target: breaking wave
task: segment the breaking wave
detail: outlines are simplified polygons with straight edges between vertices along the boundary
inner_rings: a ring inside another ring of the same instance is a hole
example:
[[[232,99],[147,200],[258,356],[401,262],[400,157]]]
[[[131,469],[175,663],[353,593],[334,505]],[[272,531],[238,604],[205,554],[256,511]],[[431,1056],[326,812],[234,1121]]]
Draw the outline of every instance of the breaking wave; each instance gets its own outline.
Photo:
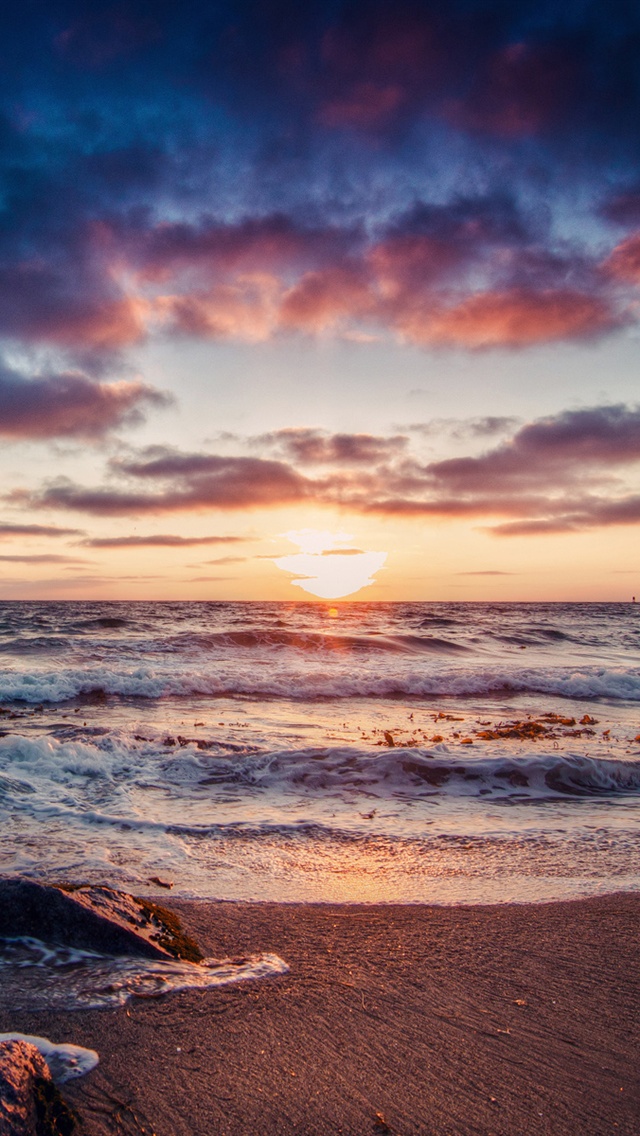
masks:
[[[640,668],[607,668],[598,666],[537,668],[466,667],[425,662],[418,668],[404,662],[396,667],[359,664],[358,669],[332,662],[330,669],[308,662],[302,668],[290,660],[251,659],[245,664],[221,661],[207,665],[86,666],[23,671],[14,669],[0,670],[0,702],[59,703],[85,696],[148,699],[188,696],[234,696],[304,700],[313,699],[459,697],[521,693],[552,695],[570,699],[614,699],[640,701]]]
[[[354,746],[272,750],[249,747],[232,752],[223,744],[187,738],[150,739],[134,738],[115,732],[83,741],[60,741],[51,737],[28,738],[20,734],[0,738],[0,804],[46,815],[81,814],[88,823],[126,823],[138,827],[158,827],[156,820],[144,819],[127,811],[127,786],[134,776],[136,791],[163,789],[185,800],[232,790],[237,793],[293,794],[327,799],[365,797],[412,799],[426,796],[551,798],[556,797],[634,796],[640,794],[640,761],[551,753],[526,753],[521,756],[459,753],[442,743],[429,748],[361,748]],[[171,823],[172,831],[192,831],[192,824]]]

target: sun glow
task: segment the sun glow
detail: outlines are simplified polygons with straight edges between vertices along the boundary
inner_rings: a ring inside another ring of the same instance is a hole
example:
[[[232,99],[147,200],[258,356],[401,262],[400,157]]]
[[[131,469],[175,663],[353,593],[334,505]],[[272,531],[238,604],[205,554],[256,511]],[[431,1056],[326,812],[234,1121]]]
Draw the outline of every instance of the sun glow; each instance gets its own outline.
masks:
[[[334,599],[353,594],[374,583],[374,575],[383,567],[388,553],[366,551],[349,546],[347,542],[353,539],[351,535],[343,532],[335,533],[310,529],[288,532],[283,535],[300,549],[298,553],[273,560],[278,568],[293,575],[292,584],[311,594],[324,599]]]

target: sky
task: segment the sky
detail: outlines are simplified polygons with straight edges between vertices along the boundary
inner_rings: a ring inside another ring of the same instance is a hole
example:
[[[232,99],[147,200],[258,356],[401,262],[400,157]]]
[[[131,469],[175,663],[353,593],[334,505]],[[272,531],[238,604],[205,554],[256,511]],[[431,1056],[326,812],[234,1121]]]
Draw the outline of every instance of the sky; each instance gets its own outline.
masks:
[[[382,600],[625,600],[639,593],[640,448],[640,8],[631,2],[519,0],[241,2],[25,0],[0,11],[0,599],[111,599]]]

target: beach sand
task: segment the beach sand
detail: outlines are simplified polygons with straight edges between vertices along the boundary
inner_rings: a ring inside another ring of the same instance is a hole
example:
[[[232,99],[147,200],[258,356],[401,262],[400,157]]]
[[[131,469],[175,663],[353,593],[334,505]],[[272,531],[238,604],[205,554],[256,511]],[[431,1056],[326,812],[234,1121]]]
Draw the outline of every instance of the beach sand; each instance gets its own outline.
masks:
[[[408,1136],[556,1134],[562,1136],[637,1135],[640,1130],[639,1047],[640,895],[620,895],[567,903],[489,907],[291,905],[162,901],[181,914],[184,924],[211,956],[258,951],[276,952],[291,965],[288,975],[213,990],[172,993],[161,999],[134,1000],[117,1010],[2,1014],[0,1030],[16,1029],[98,1049],[101,1065],[84,1079],[65,1085],[65,1096],[81,1116],[87,1136],[119,1133],[170,1136],[315,1136],[342,1133],[352,1136]]]

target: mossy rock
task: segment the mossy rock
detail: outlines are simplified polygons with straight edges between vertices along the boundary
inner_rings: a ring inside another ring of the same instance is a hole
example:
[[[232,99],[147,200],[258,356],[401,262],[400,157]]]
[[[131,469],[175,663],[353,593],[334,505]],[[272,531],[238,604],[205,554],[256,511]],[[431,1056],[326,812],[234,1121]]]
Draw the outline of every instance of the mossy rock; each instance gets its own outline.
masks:
[[[197,964],[202,962],[204,957],[196,941],[183,932],[180,920],[175,913],[142,897],[134,897],[140,906],[143,913],[150,921],[160,925],[159,932],[152,937],[161,947],[174,957]]]
[[[34,1099],[36,1115],[36,1136],[71,1136],[78,1131],[76,1115],[65,1102],[53,1082],[42,1077],[37,1077],[34,1084]]]

